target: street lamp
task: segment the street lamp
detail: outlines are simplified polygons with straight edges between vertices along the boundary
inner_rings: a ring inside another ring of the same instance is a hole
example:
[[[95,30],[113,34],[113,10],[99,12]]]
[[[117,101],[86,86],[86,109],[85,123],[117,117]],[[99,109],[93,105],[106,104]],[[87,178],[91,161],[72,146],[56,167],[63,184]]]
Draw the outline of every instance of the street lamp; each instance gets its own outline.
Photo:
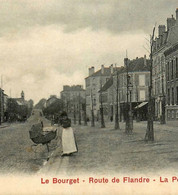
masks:
[[[129,131],[132,132],[133,128],[133,120],[132,105],[132,92],[133,86],[130,82],[128,85],[128,90],[130,95],[130,99],[129,114]]]

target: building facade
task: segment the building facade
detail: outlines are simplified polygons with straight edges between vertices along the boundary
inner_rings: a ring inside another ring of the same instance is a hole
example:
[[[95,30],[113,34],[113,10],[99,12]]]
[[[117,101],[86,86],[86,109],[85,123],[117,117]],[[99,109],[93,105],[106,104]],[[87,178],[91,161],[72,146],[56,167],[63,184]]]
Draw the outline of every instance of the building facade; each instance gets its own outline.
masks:
[[[127,68],[126,65],[119,68],[118,69],[103,87],[101,91],[100,92],[104,98],[103,106],[105,111],[104,113],[106,118],[110,119],[111,121],[114,119],[117,102],[116,102],[117,83],[118,81],[118,98],[119,104],[120,120],[125,120],[126,115],[125,110],[126,112],[126,103],[131,104],[135,120],[137,118],[140,120],[145,120],[147,116],[145,110],[147,109],[148,97],[148,90],[150,75],[149,69],[150,61],[146,59],[145,55],[144,58],[138,58],[134,60],[128,60],[128,64]],[[127,76],[129,76],[129,82],[128,84],[130,87],[128,92],[127,90]],[[127,91],[128,95],[127,97]]]
[[[63,91],[61,91],[60,96],[61,94],[61,99],[62,99],[65,105],[64,106],[66,111],[69,115],[77,113],[82,112],[83,104],[85,104],[85,90],[84,90],[82,85],[76,85],[70,86],[66,85],[64,86],[63,87]]]
[[[178,42],[165,51],[166,63],[167,87],[166,91],[167,90],[166,112],[167,115],[166,116],[167,121],[173,121],[178,120]]]
[[[155,100],[155,120],[159,120],[163,123],[165,123],[166,115],[166,95],[167,91],[166,88],[167,83],[166,78],[166,59],[164,53],[169,47],[175,43],[176,43],[176,35],[174,31],[175,27],[177,24],[177,9],[176,12],[176,19],[172,16],[171,18],[167,18],[167,30],[165,25],[159,25],[158,28],[158,37],[156,37],[153,43],[153,74],[152,78],[153,86],[153,96]]]
[[[85,78],[86,94],[86,113],[88,118],[91,118],[91,111],[93,108],[95,118],[99,119],[100,105],[100,94],[99,92],[104,85],[110,78],[116,69],[117,68],[112,66],[114,65],[112,65],[109,67],[104,67],[104,65],[103,64],[99,70],[95,72],[95,68],[93,67],[89,68],[89,76]],[[106,102],[104,95],[102,99],[104,104],[105,100]]]

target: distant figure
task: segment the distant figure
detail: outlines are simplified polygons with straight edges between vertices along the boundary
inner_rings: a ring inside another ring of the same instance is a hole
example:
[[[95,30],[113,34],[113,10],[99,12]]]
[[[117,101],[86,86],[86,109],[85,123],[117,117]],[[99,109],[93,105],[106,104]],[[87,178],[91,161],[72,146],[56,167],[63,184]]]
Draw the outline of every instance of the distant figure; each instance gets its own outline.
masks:
[[[60,156],[64,156],[71,155],[73,153],[77,152],[77,148],[74,135],[73,130],[71,127],[71,121],[68,117],[66,112],[62,112],[60,116],[60,124],[62,127],[62,155]]]
[[[110,116],[110,120],[112,123],[113,119],[113,116]]]

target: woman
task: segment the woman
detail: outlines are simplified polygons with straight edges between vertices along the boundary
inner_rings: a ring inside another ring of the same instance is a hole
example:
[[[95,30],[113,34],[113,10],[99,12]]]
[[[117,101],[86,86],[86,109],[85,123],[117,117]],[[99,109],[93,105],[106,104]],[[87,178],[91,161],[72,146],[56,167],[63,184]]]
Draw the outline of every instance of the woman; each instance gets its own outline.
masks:
[[[71,127],[71,121],[68,117],[66,112],[63,112],[60,116],[60,124],[62,127],[62,156],[72,155],[70,154],[77,152],[77,148],[74,135],[73,130]]]

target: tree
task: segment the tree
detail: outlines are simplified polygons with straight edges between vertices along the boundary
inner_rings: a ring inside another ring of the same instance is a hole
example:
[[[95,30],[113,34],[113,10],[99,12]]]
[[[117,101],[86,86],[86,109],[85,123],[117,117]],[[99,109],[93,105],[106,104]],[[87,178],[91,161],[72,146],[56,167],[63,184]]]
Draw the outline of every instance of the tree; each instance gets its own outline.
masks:
[[[91,127],[94,127],[95,125],[94,111],[94,107],[93,98],[93,93],[91,88]]]
[[[84,125],[87,126],[87,121],[86,108],[86,94],[85,96],[84,103],[81,105],[83,105],[82,108],[84,116]]]
[[[74,120],[74,124],[76,124],[76,106],[74,101],[74,106],[73,104],[74,108],[73,114]]]
[[[149,89],[148,94],[149,92],[148,110],[148,115],[147,128],[145,137],[145,141],[154,141],[154,132],[153,121],[153,117],[154,103],[152,95],[152,72],[153,56],[153,44],[154,40],[155,26],[153,29],[153,32],[150,38],[150,63],[151,61],[150,68],[150,82]]]
[[[119,120],[119,76],[118,78],[119,73],[117,69],[116,83],[116,104],[115,119],[115,129],[120,129]]]
[[[63,111],[64,107],[64,102],[60,99],[58,99],[52,103],[47,107],[43,109],[43,113],[49,118],[51,116],[55,116],[57,121],[58,119],[56,118],[58,118],[60,113]]]
[[[81,100],[80,93],[79,91],[78,102],[78,124],[81,125]]]
[[[104,116],[103,107],[103,98],[102,94],[103,96],[102,91],[102,77],[101,75],[100,84],[100,109],[101,123],[101,128],[105,128]]]

